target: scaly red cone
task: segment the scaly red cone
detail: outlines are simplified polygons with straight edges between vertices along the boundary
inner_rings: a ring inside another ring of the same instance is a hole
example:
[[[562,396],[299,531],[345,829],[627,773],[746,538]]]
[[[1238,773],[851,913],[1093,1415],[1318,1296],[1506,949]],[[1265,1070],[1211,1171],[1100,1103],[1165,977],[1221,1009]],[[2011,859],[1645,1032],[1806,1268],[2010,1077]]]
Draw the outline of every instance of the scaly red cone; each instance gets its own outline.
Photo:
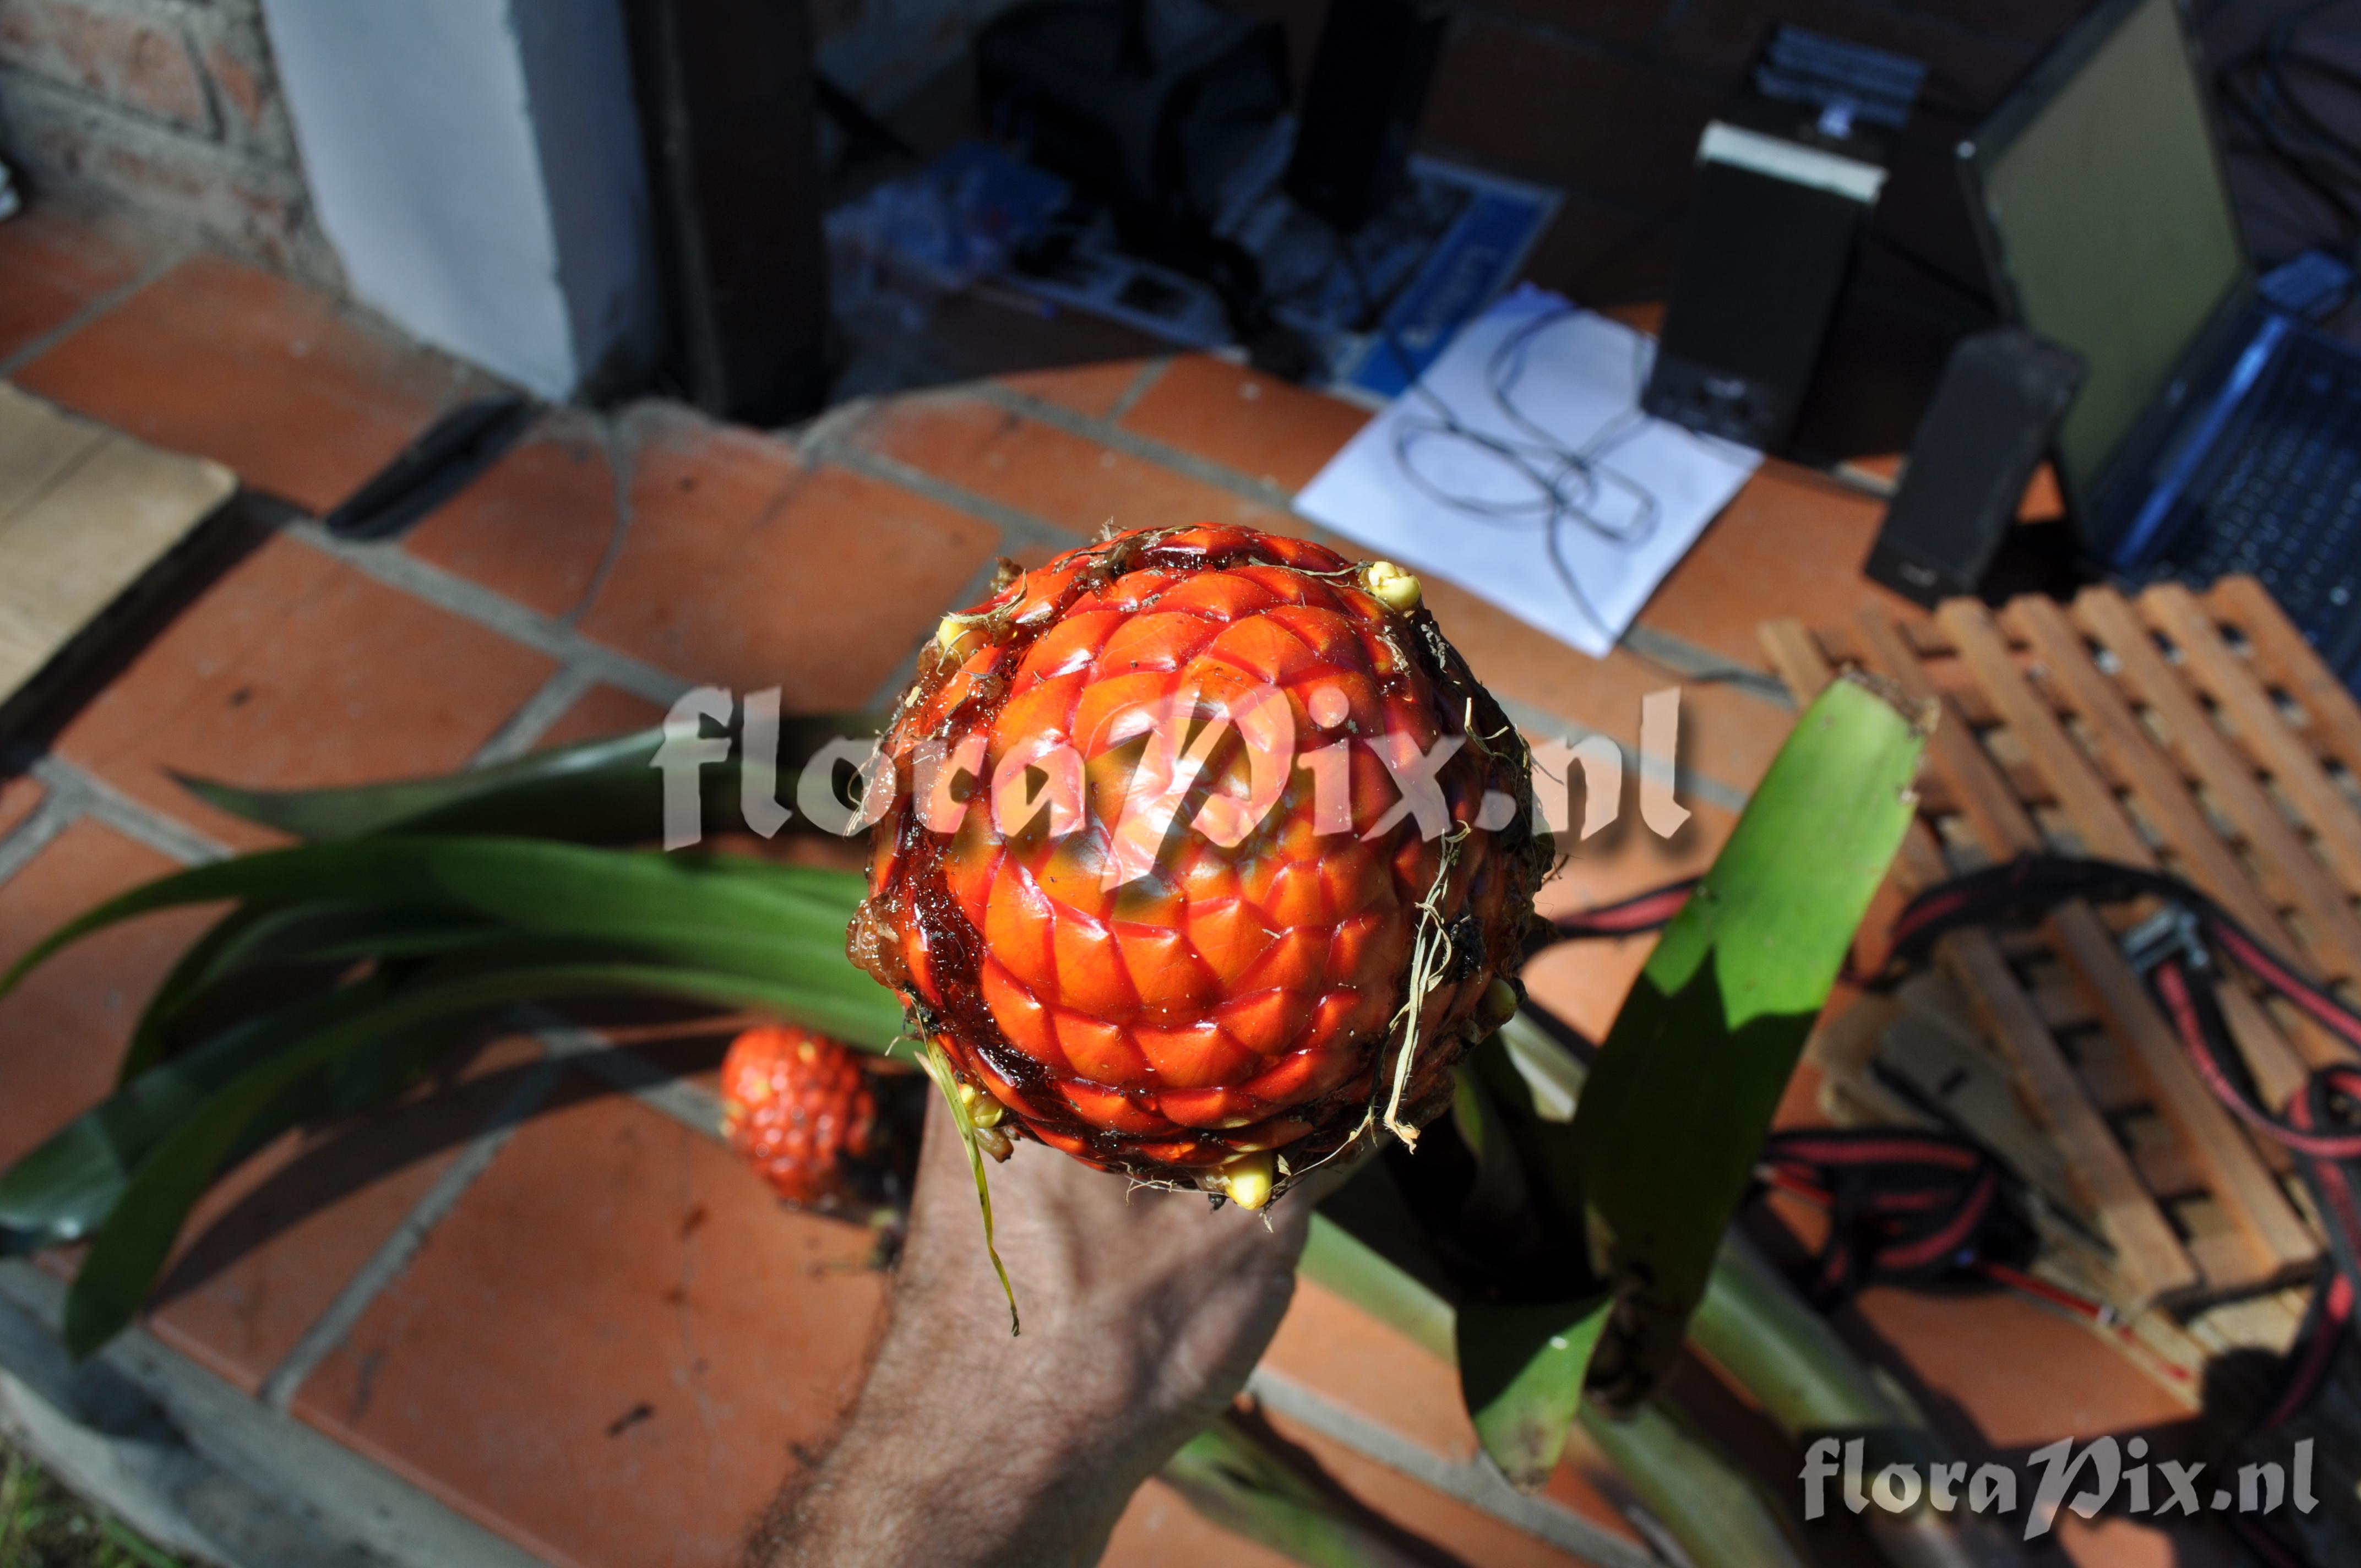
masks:
[[[824,1205],[846,1195],[846,1160],[868,1157],[876,1130],[877,1102],[857,1052],[833,1039],[796,1026],[767,1025],[745,1031],[732,1042],[722,1066],[723,1131],[732,1146],[783,1199],[808,1206]]]
[[[1318,543],[1209,525],[1120,533],[1004,580],[984,604],[945,620],[886,735],[897,793],[874,829],[870,897],[851,928],[852,959],[904,996],[913,1032],[941,1045],[990,1144],[1013,1132],[1146,1181],[1200,1186],[1256,1208],[1308,1169],[1389,1126],[1407,1138],[1449,1102],[1451,1065],[1508,1014],[1551,844],[1530,826],[1530,758],[1521,737],[1443,636],[1412,576],[1385,563],[1357,564]]]

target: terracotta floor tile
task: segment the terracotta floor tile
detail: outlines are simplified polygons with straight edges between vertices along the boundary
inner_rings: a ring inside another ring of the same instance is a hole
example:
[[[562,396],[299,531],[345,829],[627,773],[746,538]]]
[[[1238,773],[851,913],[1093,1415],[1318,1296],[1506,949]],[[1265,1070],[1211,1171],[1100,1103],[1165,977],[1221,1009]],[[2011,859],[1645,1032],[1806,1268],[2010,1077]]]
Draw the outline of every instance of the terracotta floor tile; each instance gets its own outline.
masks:
[[[403,543],[405,551],[552,617],[562,617],[580,607],[614,538],[617,517],[614,481],[599,422],[581,411],[561,410],[552,414],[502,460],[423,522]]]
[[[69,722],[56,749],[145,803],[236,845],[269,842],[268,833],[197,802],[168,776],[168,769],[250,784],[288,787],[357,783],[456,769],[544,681],[555,666],[548,658],[375,581],[290,537],[280,535],[236,566],[137,656],[124,674]]]
[[[249,1394],[280,1365],[357,1272],[371,1258],[511,1093],[540,1052],[534,1041],[512,1036],[494,1043],[402,1102],[348,1123],[287,1135],[208,1193],[184,1232],[178,1254],[151,1303],[149,1326],[165,1341]]]
[[[2003,1292],[1965,1296],[1877,1288],[1868,1290],[1837,1324],[1863,1357],[1902,1374],[1962,1456],[2015,1463],[2027,1451],[2058,1439],[2149,1433],[2159,1458],[2210,1458],[2211,1442],[2198,1433],[2184,1408],[2081,1325],[2025,1298]],[[2080,1568],[2222,1568],[2245,1560],[2206,1524],[2199,1529],[2104,1517],[2090,1525],[2062,1515],[2059,1535],[2066,1557]]]
[[[1135,1494],[1114,1531],[1101,1568],[1204,1568],[1211,1563],[1224,1568],[1290,1568],[1294,1560],[1220,1528],[1196,1510],[1177,1491],[1153,1478]]]
[[[1605,660],[1594,660],[1430,573],[1424,598],[1444,629],[1478,677],[1495,691],[1631,745],[1638,740],[1643,697],[1674,686],[1682,690],[1677,764],[1686,770],[1743,792],[1756,784],[1793,726],[1795,713],[1727,685],[1701,685],[1620,647]]]
[[[1011,389],[1093,417],[1105,417],[1148,370],[1153,360],[1126,359],[1002,375],[997,381]]]
[[[247,483],[319,513],[333,506],[383,465],[444,407],[487,386],[478,373],[379,333],[323,294],[281,278],[209,254],[189,260],[27,366],[15,378],[23,387],[163,447],[216,458],[238,471]]]
[[[1752,668],[1766,668],[1755,632],[1760,621],[1795,617],[1813,626],[1850,624],[1858,607],[1867,604],[1916,615],[1917,608],[1860,574],[1883,515],[1883,504],[1774,461],[1748,484],[1662,584],[1641,615],[1642,623],[1718,652]]]
[[[1308,1279],[1301,1283],[1262,1365],[1328,1400],[1446,1459],[1472,1460],[1478,1446],[1454,1367]],[[1629,1533],[1619,1514],[1587,1475],[1605,1464],[1576,1440],[1546,1489],[1548,1496],[1612,1530]]]
[[[148,997],[183,948],[219,912],[203,908],[146,916],[86,938],[49,959],[0,1005],[0,1168],[6,1167],[111,1091],[121,1051]],[[45,935],[118,892],[176,869],[175,863],[88,817],[73,823],[0,889],[0,970],[11,965]]]
[[[1475,1455],[1477,1442],[1466,1411],[1455,1369],[1403,1335],[1316,1284],[1303,1279],[1262,1364],[1273,1372],[1446,1458],[1466,1459]]]
[[[808,467],[785,443],[653,405],[634,413],[633,520],[610,579],[580,624],[585,633],[685,676],[745,691],[783,685],[789,712],[858,707],[918,644],[997,550],[997,532],[987,524],[900,488],[835,467]]]
[[[564,713],[535,743],[533,750],[542,750],[636,732],[662,723],[665,710],[642,698],[607,685],[594,686]]]
[[[43,786],[27,775],[0,778],[0,837],[4,837],[38,807],[47,794]]]
[[[1371,417],[1367,410],[1212,356],[1193,354],[1178,358],[1122,421],[1123,427],[1218,463],[1244,476],[1292,492],[1303,487]]]
[[[853,440],[956,486],[1021,510],[1049,524],[1087,538],[1110,521],[1124,527],[1211,521],[1241,523],[1300,533],[1305,525],[1256,502],[981,400],[953,392],[909,395],[881,407],[851,433]]]
[[[733,1561],[746,1527],[794,1465],[792,1445],[821,1441],[857,1387],[883,1293],[883,1277],[863,1266],[870,1241],[857,1227],[781,1210],[720,1146],[634,1102],[602,1093],[578,1072],[564,1080],[559,1104],[528,1123],[298,1396],[297,1414],[555,1563],[594,1568],[702,1567]]]
[[[8,280],[0,292],[0,360],[15,354],[29,342],[66,323],[80,309],[135,279],[145,258],[140,247],[108,225],[49,205],[38,204],[0,227],[0,275]]]
[[[2027,1299],[2004,1293],[1961,1296],[1877,1287],[1864,1293],[1857,1304],[1858,1325],[1848,1325],[1848,1337],[1877,1359],[1874,1342],[1881,1341],[1908,1361],[1912,1377],[1992,1449],[2029,1449],[2069,1435],[2078,1438],[2176,1424],[2189,1418],[2187,1410],[2125,1358],[2100,1344],[2085,1326]],[[2006,1346],[2005,1365],[1995,1365],[1995,1351]],[[1874,1339],[1864,1342],[1855,1328],[1865,1328]]]

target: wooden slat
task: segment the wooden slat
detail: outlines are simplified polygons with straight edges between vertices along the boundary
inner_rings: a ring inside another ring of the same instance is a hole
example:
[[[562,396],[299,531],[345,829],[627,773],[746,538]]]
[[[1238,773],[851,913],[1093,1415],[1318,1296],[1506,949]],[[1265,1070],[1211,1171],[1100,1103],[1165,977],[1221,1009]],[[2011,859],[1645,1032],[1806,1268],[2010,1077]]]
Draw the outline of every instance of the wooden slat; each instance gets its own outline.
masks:
[[[1989,932],[1971,928],[1949,933],[1937,945],[1937,958],[1965,992],[1979,1026],[2007,1056],[2026,1091],[2030,1109],[2058,1144],[2076,1194],[2116,1250],[2114,1270],[2129,1304],[2136,1306],[2188,1292],[2201,1283],[2199,1270],[2017,984]]]
[[[2221,839],[2178,770],[2164,759],[2114,682],[2091,663],[2081,637],[2054,601],[2030,597],[2012,601],[2003,617],[2032,647],[2049,686],[2081,718],[2100,754],[2111,759],[2135,801],[2179,858],[2183,873],[2258,937],[2291,956],[2306,956],[2326,976],[2361,976],[2361,922],[2346,922],[2313,931],[2322,951],[2306,951],[2249,869]]]
[[[2111,1030],[2125,1044],[2150,1085],[2158,1107],[2188,1142],[2191,1155],[2251,1244],[2254,1277],[2274,1276],[2287,1265],[2317,1255],[2317,1246],[2252,1146],[2196,1075],[2180,1043],[2125,961],[2113,934],[2088,904],[2071,900],[2053,911],[2044,925],[2057,940],[2059,955],[2096,999]],[[1957,601],[1945,607],[1939,622],[1991,700],[2070,809],[2078,828],[2103,847],[2152,863],[2152,857],[2044,701],[2026,685],[1982,606]],[[2041,847],[2041,837],[1980,744],[1963,734],[1935,755],[1938,771],[1959,792],[1987,850],[2000,859]],[[1860,620],[1864,647],[1884,674],[1915,694],[1928,683],[1890,622],[1871,611]]]
[[[2292,696],[2312,721],[2308,738],[2361,778],[2361,705],[2339,678],[2328,669],[2258,581],[2248,576],[2222,578],[2205,596],[2206,604],[2219,619],[2238,628],[2251,647],[2254,666],[2272,684]]]
[[[2191,1262],[2015,982],[1986,933],[1965,930],[1944,939],[1947,947],[1967,938],[1956,973],[1976,1004],[1984,1027],[2001,1040],[2027,1082],[2037,1112],[2052,1129],[2094,1213],[2101,1216],[2124,1256],[2121,1261],[2155,1294],[2176,1292],[2198,1282]],[[2040,849],[2043,841],[2032,819],[2008,791],[1995,765],[1960,720],[1957,706],[1948,701],[1928,743],[1931,764],[1951,788],[1987,850],[2001,858]],[[1891,620],[1872,610],[1861,613],[1856,628],[1865,660],[1912,696],[1924,699],[1937,695],[1913,652]]]
[[[2021,674],[1988,609],[1974,600],[1948,601],[1938,613],[1963,659],[2006,720],[2096,856],[2147,870],[2159,869],[2156,855],[2049,706]],[[2237,1037],[2271,1106],[2280,1107],[2299,1091],[2309,1076],[2305,1061],[2248,995],[2224,991],[2224,1003],[2238,1014]]]
[[[2036,985],[2028,990],[2028,995],[2047,1025],[2053,1029],[2068,1028],[2099,1022],[2086,993],[2070,983]]]
[[[2251,850],[2270,896],[2299,913],[2316,936],[2315,955],[2325,957],[2326,932],[2334,931],[2340,949],[2361,944],[2361,927],[2344,891],[2305,845],[2162,656],[2122,598],[2109,588],[2085,588],[2072,605],[2075,624],[2108,649],[2119,663],[2123,684],[2153,712],[2180,766],[2202,785]]]
[[[1824,653],[1813,633],[1798,620],[1787,620],[1764,622],[1758,627],[1758,640],[1773,671],[1778,674],[1800,707],[1809,704],[1835,676],[1835,667]]]
[[[2003,859],[2044,849],[2044,840],[2032,818],[2007,786],[1998,768],[1977,741],[1958,704],[1931,682],[1890,617],[1873,609],[1863,609],[1857,625],[1866,663],[1916,699],[1940,702],[1941,717],[1928,740],[1928,760],[1953,793],[1960,809],[1989,852]]]
[[[2219,1201],[2254,1245],[2253,1278],[2270,1277],[2318,1256],[2319,1246],[2245,1135],[2197,1076],[2180,1042],[2125,960],[2115,938],[2088,905],[2075,900],[2058,907],[2046,926],[2059,939],[2060,955],[2092,991],[2113,1033],[2130,1048],[2156,1095],[2158,1108],[2179,1130]],[[2210,1280],[2226,1288],[2230,1280]]]
[[[2153,1095],[2140,1073],[2123,1053],[2113,1048],[2111,1040],[2106,1049],[2086,1049],[2075,1064],[2077,1074],[2100,1109],[2111,1116],[2146,1108],[2153,1103]]]
[[[2328,778],[2311,747],[2289,726],[2252,670],[2224,643],[2211,617],[2184,587],[2164,583],[2144,593],[2137,603],[2147,622],[2171,638],[2183,653],[2182,670],[2209,694],[2230,720],[2233,738],[2255,765],[2269,774],[2307,819],[2320,850],[2348,894],[2361,894],[2361,817]]]
[[[1946,601],[1938,614],[1963,661],[2026,753],[2030,764],[2096,856],[2132,865],[2152,866],[2155,861],[2147,842],[2123,812],[2112,789],[2103,783],[2048,702],[2026,682],[1986,608],[1972,599]]]
[[[2134,1164],[2149,1190],[2167,1201],[2206,1192],[2207,1186],[2201,1169],[2190,1157],[2185,1145],[2167,1129],[2135,1140],[2131,1153]]]

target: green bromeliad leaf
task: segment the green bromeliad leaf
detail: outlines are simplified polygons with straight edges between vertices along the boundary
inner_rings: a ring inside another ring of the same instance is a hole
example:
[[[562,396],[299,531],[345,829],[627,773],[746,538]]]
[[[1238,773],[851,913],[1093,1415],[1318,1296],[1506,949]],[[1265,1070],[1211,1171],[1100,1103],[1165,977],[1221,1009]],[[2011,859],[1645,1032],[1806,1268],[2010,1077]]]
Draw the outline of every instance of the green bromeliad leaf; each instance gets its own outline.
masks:
[[[575,962],[499,969],[413,985],[281,1038],[270,1052],[239,1069],[200,1102],[173,1116],[147,1147],[105,1214],[89,1232],[90,1247],[69,1293],[64,1325],[68,1349],[85,1355],[128,1323],[150,1291],[188,1215],[207,1188],[246,1154],[307,1114],[313,1102],[301,1092],[306,1081],[356,1053],[435,1025],[518,1003],[569,997],[656,994],[730,1008],[760,1007],[841,1036],[863,1021],[855,1011],[790,979],[766,981],[727,972],[638,964]],[[27,1181],[17,1201],[60,1212],[67,1203]],[[86,1168],[61,1160],[51,1180],[89,1180]],[[95,1151],[94,1165],[114,1152],[110,1146]]]
[[[496,943],[513,935],[508,927],[467,916],[429,911],[338,905],[245,906],[231,911],[186,950],[144,1008],[116,1075],[118,1088],[130,1084],[163,1057],[171,1027],[219,984],[265,967],[290,968],[371,959],[414,958],[445,954]]]
[[[260,907],[368,905],[457,914],[500,922],[533,936],[599,944],[660,960],[753,976],[795,972],[805,985],[840,1001],[874,998],[854,1042],[880,1050],[892,1039],[890,998],[843,959],[843,929],[863,892],[860,878],[849,873],[714,858],[609,850],[527,839],[401,837],[266,851],[179,872],[128,891],[50,935],[0,980],[3,995],[38,962],[82,936],[137,916],[172,907],[237,899]]]
[[[438,777],[328,789],[273,793],[185,776],[179,782],[216,807],[309,841],[338,841],[392,832],[432,835],[473,834],[551,839],[589,843],[651,842],[661,833],[663,789],[653,761],[664,737],[660,728],[639,732],[539,751],[509,762]],[[785,792],[807,760],[832,740],[875,735],[883,726],[875,715],[849,713],[785,718],[782,722],[777,768]],[[739,819],[740,757],[701,769],[699,781],[709,821]]]
[[[1912,791],[1929,720],[1864,682],[1850,677],[1831,685],[1801,717],[1697,893],[1664,931],[1599,1053],[1572,1124],[1589,1234],[1603,1241],[1596,1264],[1620,1294],[1616,1331],[1602,1343],[1592,1382],[1626,1405],[1643,1395],[1676,1354],[1801,1049],[1916,807]]]
[[[98,1106],[71,1121],[0,1176],[0,1225],[42,1245],[79,1239],[115,1209],[137,1166],[175,1125],[245,1071],[322,1029],[384,1004],[387,991],[381,985],[357,985],[239,1022],[170,1060],[146,1071]]]
[[[1466,1302],[1455,1316],[1456,1343],[1463,1395],[1483,1447],[1512,1484],[1528,1491],[1541,1486],[1556,1468],[1583,1399],[1587,1367],[1612,1306],[1612,1293],[1603,1290],[1583,1299],[1552,1303]]]

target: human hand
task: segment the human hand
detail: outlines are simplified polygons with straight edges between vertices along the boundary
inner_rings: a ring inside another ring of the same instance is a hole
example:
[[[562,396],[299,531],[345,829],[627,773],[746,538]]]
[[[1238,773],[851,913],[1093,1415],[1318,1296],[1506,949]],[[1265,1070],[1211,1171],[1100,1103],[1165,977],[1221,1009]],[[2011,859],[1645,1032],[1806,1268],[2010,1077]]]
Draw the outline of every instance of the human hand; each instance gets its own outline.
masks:
[[[888,1333],[841,1440],[760,1541],[752,1561],[764,1568],[808,1564],[1094,1563],[1131,1493],[1235,1398],[1284,1315],[1321,1182],[1303,1184],[1260,1213],[1211,1206],[1203,1195],[1139,1189],[1030,1141],[989,1171],[998,1245],[1022,1310],[1022,1334],[1010,1336],[1006,1302],[987,1255],[967,1154],[942,1104],[931,1106]]]

